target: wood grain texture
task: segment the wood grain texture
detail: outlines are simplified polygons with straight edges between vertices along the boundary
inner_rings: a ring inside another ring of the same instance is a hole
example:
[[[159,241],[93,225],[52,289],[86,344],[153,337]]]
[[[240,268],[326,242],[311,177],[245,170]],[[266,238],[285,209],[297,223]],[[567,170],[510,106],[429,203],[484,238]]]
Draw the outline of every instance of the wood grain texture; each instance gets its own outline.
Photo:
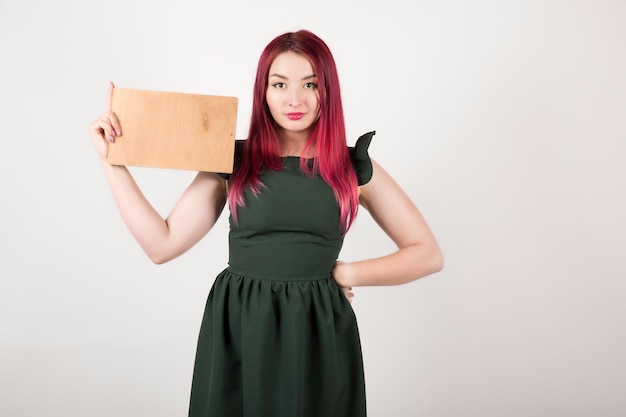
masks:
[[[107,159],[111,164],[225,173],[231,173],[233,168],[235,136],[238,98],[232,97],[114,88],[112,100],[112,109],[120,123],[122,134],[109,148]]]

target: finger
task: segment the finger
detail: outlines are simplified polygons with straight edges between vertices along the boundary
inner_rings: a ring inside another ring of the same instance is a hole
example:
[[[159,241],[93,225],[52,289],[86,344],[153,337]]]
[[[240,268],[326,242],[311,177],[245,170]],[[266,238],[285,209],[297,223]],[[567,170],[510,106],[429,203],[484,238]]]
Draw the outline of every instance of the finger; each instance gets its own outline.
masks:
[[[351,291],[351,287],[349,288],[344,288],[342,289],[346,298],[347,298],[350,303],[352,303],[352,298],[354,297],[354,293]]]
[[[121,127],[117,118],[112,111],[113,94],[115,87],[114,83],[110,81],[109,86],[109,96],[107,105],[108,109],[107,111],[110,115],[111,124],[114,130],[114,136],[121,136],[122,132]]]
[[[109,141],[113,142],[113,139],[118,136],[121,136],[121,130],[119,122],[115,114],[111,112],[107,112],[102,115],[101,119],[104,123],[106,127],[106,130],[111,140]]]
[[[108,94],[107,105],[107,112],[111,112],[112,110],[112,104],[113,92],[115,87],[113,82],[111,81],[109,84]]]
[[[89,126],[89,131],[94,133],[98,133],[99,134],[104,132],[111,131],[111,127],[110,123],[106,117],[102,116],[94,120]]]
[[[114,113],[110,113],[110,121],[113,131],[114,129],[115,136],[121,136],[122,134],[121,126],[119,122],[119,121]]]
[[[110,142],[114,142],[115,132],[111,123],[110,116],[106,113],[97,119],[90,125],[89,130],[92,134],[98,135]]]

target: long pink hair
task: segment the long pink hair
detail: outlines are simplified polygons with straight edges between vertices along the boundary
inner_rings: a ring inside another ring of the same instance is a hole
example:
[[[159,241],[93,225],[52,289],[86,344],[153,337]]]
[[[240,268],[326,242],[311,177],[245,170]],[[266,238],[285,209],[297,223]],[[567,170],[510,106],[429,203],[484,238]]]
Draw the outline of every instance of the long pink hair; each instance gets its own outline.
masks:
[[[317,78],[320,109],[320,115],[306,144],[300,160],[301,170],[309,175],[318,174],[333,189],[340,211],[340,221],[343,232],[347,232],[355,219],[358,209],[358,185],[347,147],[344,118],[338,75],[334,59],[330,50],[323,40],[308,30],[285,33],[275,38],[266,46],[259,59],[253,94],[253,105],[249,133],[240,163],[236,166],[229,184],[229,205],[233,219],[237,222],[237,208],[245,205],[243,194],[246,187],[250,188],[254,195],[258,195],[263,187],[259,177],[260,169],[278,170],[282,169],[279,144],[274,122],[265,99],[268,86],[268,75],[271,64],[279,54],[290,51],[303,55],[309,60]],[[313,167],[309,166],[305,157],[314,146],[315,152]]]

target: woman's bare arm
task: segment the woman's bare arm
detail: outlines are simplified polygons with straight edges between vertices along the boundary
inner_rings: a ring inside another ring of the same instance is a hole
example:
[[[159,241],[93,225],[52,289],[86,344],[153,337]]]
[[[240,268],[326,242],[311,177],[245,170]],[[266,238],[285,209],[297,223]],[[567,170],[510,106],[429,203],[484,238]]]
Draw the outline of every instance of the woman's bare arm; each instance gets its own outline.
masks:
[[[126,167],[110,165],[107,161],[108,145],[121,135],[121,128],[117,119],[111,108],[111,102],[114,85],[110,82],[107,108],[105,112],[91,123],[88,130],[115,201],[122,217],[129,230],[152,261],[160,264],[168,261],[182,254],[198,242],[212,227],[220,216],[226,202],[226,182],[216,174],[203,172],[199,172],[195,178],[178,200],[169,216],[165,219],[157,212],[145,197]]]
[[[397,251],[381,257],[349,263],[338,261],[333,272],[334,278],[341,287],[364,286],[398,285],[407,283],[441,270],[443,266],[443,257],[437,241],[425,220],[417,208],[402,189],[380,165],[373,161],[373,176],[369,183],[362,186],[360,192],[360,201],[380,227],[393,241],[398,247]]]
[[[170,214],[164,219],[152,206],[145,197],[130,174],[126,167],[109,165],[105,160],[101,163],[120,213],[128,229],[152,261],[161,264],[177,257],[188,250],[210,231],[222,212],[226,199],[226,190],[225,181],[216,174],[200,172],[180,197]]]

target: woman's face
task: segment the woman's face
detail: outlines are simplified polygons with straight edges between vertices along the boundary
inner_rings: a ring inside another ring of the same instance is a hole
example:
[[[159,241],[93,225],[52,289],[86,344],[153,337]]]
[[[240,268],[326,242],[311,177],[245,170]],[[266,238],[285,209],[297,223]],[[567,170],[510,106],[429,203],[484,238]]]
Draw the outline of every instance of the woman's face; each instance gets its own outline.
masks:
[[[320,111],[317,78],[308,59],[302,55],[292,52],[284,52],[277,56],[270,67],[266,100],[271,114],[277,125],[287,133],[310,133],[314,124],[318,119]]]

